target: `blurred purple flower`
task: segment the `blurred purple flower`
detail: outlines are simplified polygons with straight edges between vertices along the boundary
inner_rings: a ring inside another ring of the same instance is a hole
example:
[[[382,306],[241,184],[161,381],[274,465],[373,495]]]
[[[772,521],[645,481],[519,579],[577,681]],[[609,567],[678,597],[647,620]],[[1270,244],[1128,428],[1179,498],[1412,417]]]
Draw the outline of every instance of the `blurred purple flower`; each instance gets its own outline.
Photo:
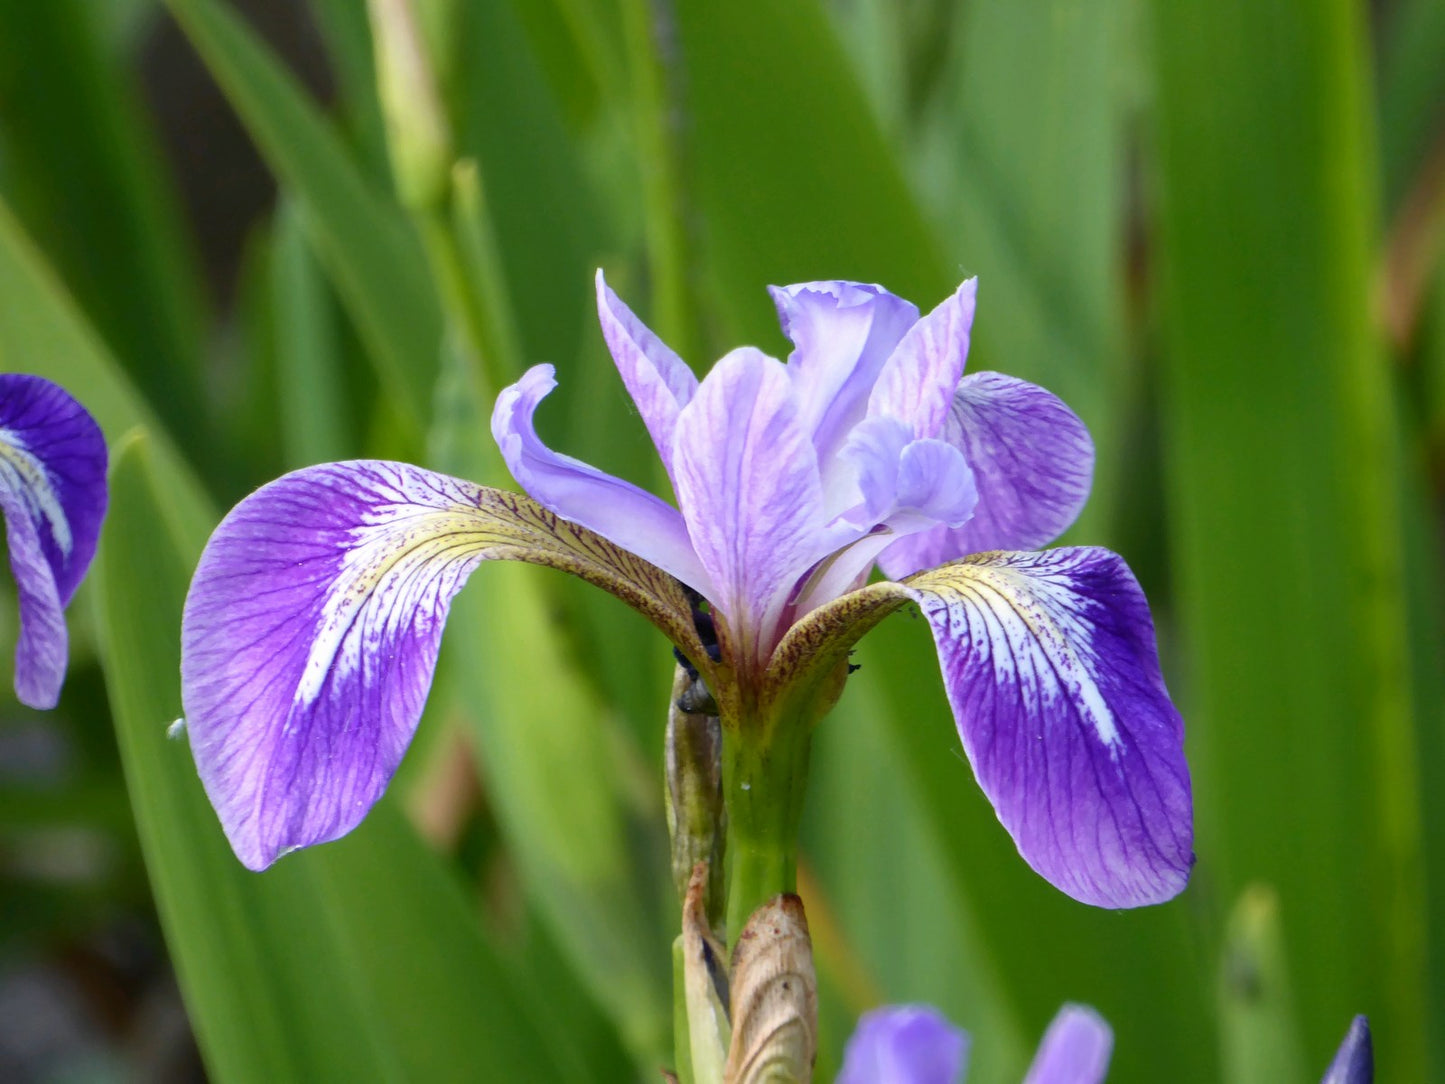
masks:
[[[1367,1017],[1358,1014],[1353,1020],[1349,1029],[1336,1054],[1322,1079],[1321,1084],[1374,1084],[1374,1065],[1372,1039]]]
[[[837,1084],[960,1084],[964,1079],[969,1037],[928,1005],[888,1006],[863,1015],[848,1043]],[[1051,1022],[1023,1084],[1098,1084],[1105,1079],[1112,1049],[1112,1031],[1102,1017],[1086,1006],[1065,1005]]]
[[[955,1084],[963,1078],[968,1049],[968,1035],[950,1023],[938,1011],[927,1005],[885,1006],[864,1014],[847,1044],[843,1066],[836,1084]]]
[[[63,613],[92,560],[107,502],[107,451],[102,432],[87,411],[61,387],[41,377],[9,373],[0,375],[0,508],[4,515],[10,563],[17,587],[20,621],[16,649],[14,684],[17,698],[30,707],[45,709],[56,706],[65,675],[69,640]]]
[[[927,315],[875,285],[821,281],[772,291],[793,351],[785,364],[747,346],[725,355],[702,381],[609,290],[599,272],[596,298],[606,342],[673,483],[677,506],[544,445],[532,425],[535,408],[555,385],[551,366],[536,366],[498,397],[491,427],[513,476],[538,504],[404,464],[366,461],[306,468],[267,485],[235,508],[212,536],[192,584],[183,628],[183,698],[199,772],[241,861],[259,870],[286,850],[335,838],[352,829],[382,792],[412,736],[430,682],[448,602],[480,561],[499,557],[553,564],[593,580],[649,612],[718,695],[726,728],[737,703],[764,703],[811,664],[835,666],[865,629],[908,600],[928,617],[960,736],[980,782],[1026,861],[1063,891],[1090,904],[1119,907],[1161,902],[1182,890],[1192,863],[1192,810],[1181,720],[1163,685],[1147,601],[1120,557],[1092,546],[1029,553],[1066,529],[1087,500],[1094,455],[1087,429],[1061,401],[1039,387],[992,372],[963,375],[976,293],[971,279]],[[705,652],[688,606],[660,600],[659,568],[705,599],[718,644]],[[875,563],[897,582],[863,587]]]

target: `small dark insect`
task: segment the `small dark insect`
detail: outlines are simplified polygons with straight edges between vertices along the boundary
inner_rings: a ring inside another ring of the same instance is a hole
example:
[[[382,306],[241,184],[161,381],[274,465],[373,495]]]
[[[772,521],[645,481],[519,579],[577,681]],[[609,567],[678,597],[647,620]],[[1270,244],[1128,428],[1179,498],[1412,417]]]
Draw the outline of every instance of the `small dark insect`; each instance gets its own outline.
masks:
[[[718,710],[715,700],[696,668],[678,648],[674,647],[673,652],[675,659],[687,675],[690,683],[676,701],[678,709],[688,714],[716,715]],[[720,652],[714,620],[706,608],[706,602],[699,593],[684,585],[683,589],[689,602],[696,631],[700,642],[709,659],[715,662],[720,660]]]

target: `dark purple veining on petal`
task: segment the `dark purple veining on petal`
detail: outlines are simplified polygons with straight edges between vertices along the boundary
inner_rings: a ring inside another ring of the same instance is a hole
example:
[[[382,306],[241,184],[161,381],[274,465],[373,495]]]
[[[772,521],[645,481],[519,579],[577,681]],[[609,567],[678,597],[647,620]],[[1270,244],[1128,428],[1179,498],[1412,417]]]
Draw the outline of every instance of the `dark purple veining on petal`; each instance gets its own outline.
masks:
[[[1163,684],[1147,602],[1130,572],[1118,556],[1098,548],[1066,548],[1036,554],[1007,552],[921,574],[907,585],[932,625],[945,683],[966,752],[983,789],[1027,862],[1046,879],[1078,900],[1107,908],[1160,903],[1183,890],[1193,860],[1190,780],[1182,749],[1183,726]]]
[[[182,694],[190,742],[203,783],[239,858],[251,869],[262,869],[290,849],[335,839],[352,829],[381,795],[411,739],[428,692],[449,603],[480,559],[464,535],[475,486],[403,464],[363,461],[308,468],[275,480],[240,503],[217,528],[203,554],[186,601],[182,633]]]
[[[981,551],[1037,549],[1055,540],[1077,517],[1086,502],[1092,482],[1094,455],[1091,438],[1081,420],[1058,398],[1040,387],[998,373],[986,372],[965,376],[956,391],[942,437],[959,449],[974,472],[980,498],[970,520],[958,528],[941,525],[899,541],[882,555],[879,564],[894,579]]]

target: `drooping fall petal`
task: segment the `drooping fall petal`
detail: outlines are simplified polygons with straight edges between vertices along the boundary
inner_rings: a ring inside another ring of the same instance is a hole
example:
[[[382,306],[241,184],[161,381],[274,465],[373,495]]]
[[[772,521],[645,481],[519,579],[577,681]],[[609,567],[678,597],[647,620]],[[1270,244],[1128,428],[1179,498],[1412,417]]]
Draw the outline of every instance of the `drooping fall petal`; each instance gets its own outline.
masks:
[[[288,850],[337,838],[355,827],[382,793],[412,737],[430,685],[449,602],[479,562],[491,559],[523,560],[571,571],[623,598],[659,625],[698,666],[707,667],[681,586],[658,569],[520,497],[395,462],[358,461],[307,468],[272,482],[238,504],[212,535],[194,576],[182,618],[182,695],[190,741],[202,781],[238,858],[251,869],[263,869]]]
[[[68,641],[63,612],[92,561],[107,501],[106,482],[107,452],[102,432],[85,409],[66,390],[43,378],[20,374],[0,374],[0,509],[4,513],[10,560],[19,595],[20,627],[16,650],[15,687],[18,698],[31,707],[50,708],[56,704],[65,675]]]
[[[1123,560],[1106,550],[1081,546],[1038,553],[988,553],[913,576],[902,585],[923,611],[932,628],[947,692],[965,750],[983,789],[1028,864],[1076,900],[1104,907],[1131,907],[1168,900],[1184,888],[1193,861],[1190,781],[1183,753],[1183,725],[1164,687],[1147,602]]]

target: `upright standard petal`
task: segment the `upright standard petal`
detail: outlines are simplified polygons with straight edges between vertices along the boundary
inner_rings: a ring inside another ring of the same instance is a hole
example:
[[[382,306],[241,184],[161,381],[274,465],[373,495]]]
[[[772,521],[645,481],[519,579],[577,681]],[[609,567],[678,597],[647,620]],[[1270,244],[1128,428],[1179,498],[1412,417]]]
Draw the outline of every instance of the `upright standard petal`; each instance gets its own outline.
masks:
[[[538,404],[556,385],[551,365],[531,367],[517,383],[503,390],[495,403],[491,431],[514,478],[531,497],[559,515],[588,528],[658,566],[707,596],[712,586],[694,551],[681,513],[666,502],[632,484],[601,471],[581,461],[548,449],[535,431],[533,418]]]
[[[1357,1015],[1353,1020],[1346,1036],[1322,1079],[1321,1084],[1372,1084],[1374,1077],[1374,1063],[1372,1039],[1367,1016]]]
[[[898,541],[883,554],[878,563],[893,580],[974,553],[996,550],[1027,550],[1048,545],[1073,523],[1086,502],[1092,482],[1094,455],[1092,441],[1082,421],[1055,395],[1035,385],[997,373],[985,372],[963,377],[955,394],[941,438],[958,449],[975,474],[979,499],[970,520],[959,528],[941,525]]]
[[[847,1044],[843,1066],[835,1084],[958,1084],[963,1078],[968,1049],[968,1036],[931,1007],[924,1005],[905,1005],[880,1008],[863,1014]]]
[[[911,425],[915,438],[939,437],[966,364],[975,307],[977,279],[968,279],[950,296],[920,320],[906,334],[884,366],[869,399],[867,415],[894,417]]]
[[[684,361],[658,338],[617,296],[606,284],[600,268],[596,275],[598,313],[605,340],[623,381],[656,446],[670,477],[672,473],[672,447],[678,415],[691,399],[698,386],[697,378]]]
[[[1113,1047],[1113,1035],[1110,1026],[1097,1012],[1086,1006],[1069,1004],[1063,1007],[1050,1024],[1025,1078],[1024,1084],[1102,1084],[1106,1077]]]
[[[802,574],[828,552],[821,536],[821,488],[815,451],[800,419],[792,388],[781,363],[752,348],[741,348],[720,359],[680,418],[674,457],[678,500],[698,556],[715,588],[707,596],[735,630],[750,639],[743,648],[746,665],[763,663],[781,631],[783,613]]]
[[[182,631],[182,693],[189,737],[201,779],[240,860],[252,869],[264,868],[288,850],[337,838],[355,827],[384,790],[414,732],[431,681],[449,602],[480,560],[511,559],[547,565],[579,575],[623,599],[659,626],[701,671],[710,667],[682,587],[660,570],[516,494],[504,493],[399,463],[360,461],[308,468],[276,480],[241,502],[216,529],[201,558],[185,606]]]
[[[916,306],[875,285],[842,281],[824,281],[769,288],[784,332],[795,345],[786,366],[800,405],[802,425],[810,432],[821,462],[826,462],[843,442],[851,428],[865,416],[869,396],[882,367],[919,315]]]
[[[1164,687],[1147,602],[1123,560],[1106,550],[1081,546],[1038,553],[987,553],[912,577],[900,586],[918,603],[931,625],[948,694],[966,753],[981,785],[1028,864],[1057,887],[1082,902],[1105,907],[1128,907],[1163,902],[1183,890],[1192,864],[1192,807],[1181,720]]]
[[[29,706],[48,709],[57,703],[65,672],[68,640],[62,612],[92,561],[107,502],[106,484],[107,452],[102,432],[85,409],[61,387],[40,377],[0,373],[0,508],[4,511],[11,567],[16,579],[20,605],[20,629],[16,651],[15,687],[18,698]]]

